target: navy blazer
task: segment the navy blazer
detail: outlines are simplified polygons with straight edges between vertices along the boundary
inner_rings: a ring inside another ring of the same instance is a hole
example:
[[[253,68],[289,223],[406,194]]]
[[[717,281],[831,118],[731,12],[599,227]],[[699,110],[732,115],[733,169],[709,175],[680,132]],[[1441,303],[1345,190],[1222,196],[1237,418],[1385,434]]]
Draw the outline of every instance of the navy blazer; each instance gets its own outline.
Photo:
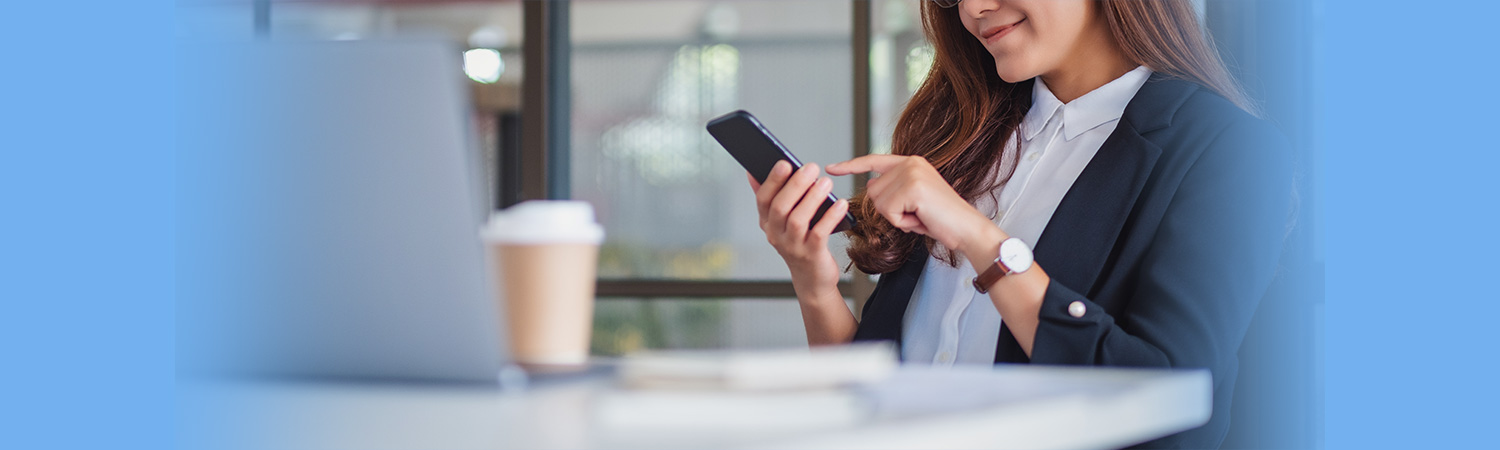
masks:
[[[1032,355],[1028,358],[1004,324],[999,335],[995,362],[1211,369],[1214,387],[1213,418],[1204,426],[1144,444],[1150,447],[1218,448],[1228,429],[1230,404],[1238,367],[1237,352],[1258,304],[1272,280],[1288,229],[1293,179],[1291,146],[1273,126],[1248,114],[1224,98],[1193,83],[1156,74],[1131,99],[1116,128],[1064,196],[1034,248],[1036,263],[1051,276],[1040,311]],[[854,340],[901,340],[903,318],[927,258],[927,249],[918,247],[899,269],[882,275],[864,308]],[[1077,319],[1066,311],[1072,302],[1083,302],[1087,312]]]

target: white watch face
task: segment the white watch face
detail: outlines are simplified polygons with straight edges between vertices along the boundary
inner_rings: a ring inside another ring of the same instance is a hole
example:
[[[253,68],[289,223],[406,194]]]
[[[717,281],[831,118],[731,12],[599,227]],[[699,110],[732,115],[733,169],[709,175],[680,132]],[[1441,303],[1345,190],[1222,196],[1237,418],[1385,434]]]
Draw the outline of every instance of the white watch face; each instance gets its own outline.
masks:
[[[1028,270],[1033,264],[1033,254],[1030,248],[1022,241],[1018,238],[1012,237],[1002,242],[999,251],[999,260],[1008,269],[1013,273],[1022,273]]]

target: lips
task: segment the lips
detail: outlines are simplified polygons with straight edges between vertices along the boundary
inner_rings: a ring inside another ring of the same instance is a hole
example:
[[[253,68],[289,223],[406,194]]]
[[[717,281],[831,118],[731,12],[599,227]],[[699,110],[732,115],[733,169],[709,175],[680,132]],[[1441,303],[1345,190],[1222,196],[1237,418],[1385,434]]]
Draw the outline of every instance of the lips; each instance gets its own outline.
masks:
[[[1024,18],[1016,22],[1007,25],[992,27],[984,30],[981,34],[982,39],[987,42],[992,42],[1014,30],[1019,24],[1023,23],[1026,19]]]

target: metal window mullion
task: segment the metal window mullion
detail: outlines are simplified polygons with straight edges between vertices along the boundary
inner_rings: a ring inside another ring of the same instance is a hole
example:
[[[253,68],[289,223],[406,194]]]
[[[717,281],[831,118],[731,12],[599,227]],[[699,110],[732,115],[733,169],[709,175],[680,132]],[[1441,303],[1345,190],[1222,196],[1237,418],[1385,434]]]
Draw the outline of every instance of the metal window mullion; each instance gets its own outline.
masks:
[[[571,65],[570,0],[552,0],[544,2],[549,10],[547,16],[547,66],[548,86],[546,92],[548,104],[547,141],[547,190],[549,199],[571,199],[570,169],[571,165]]]
[[[570,63],[570,38],[568,33],[569,13],[569,2],[565,0],[527,0],[522,3],[523,17],[523,63],[522,98],[521,199],[568,198],[569,138],[570,112],[569,107]]]

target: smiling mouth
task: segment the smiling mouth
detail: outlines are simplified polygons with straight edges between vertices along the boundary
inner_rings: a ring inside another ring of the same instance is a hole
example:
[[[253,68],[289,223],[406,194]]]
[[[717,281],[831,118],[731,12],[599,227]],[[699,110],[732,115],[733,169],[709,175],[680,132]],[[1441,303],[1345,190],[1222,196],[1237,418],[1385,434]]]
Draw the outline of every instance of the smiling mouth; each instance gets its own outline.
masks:
[[[1016,22],[1008,25],[993,27],[986,30],[981,34],[982,39],[988,42],[1006,34],[1025,21],[1024,18]]]

